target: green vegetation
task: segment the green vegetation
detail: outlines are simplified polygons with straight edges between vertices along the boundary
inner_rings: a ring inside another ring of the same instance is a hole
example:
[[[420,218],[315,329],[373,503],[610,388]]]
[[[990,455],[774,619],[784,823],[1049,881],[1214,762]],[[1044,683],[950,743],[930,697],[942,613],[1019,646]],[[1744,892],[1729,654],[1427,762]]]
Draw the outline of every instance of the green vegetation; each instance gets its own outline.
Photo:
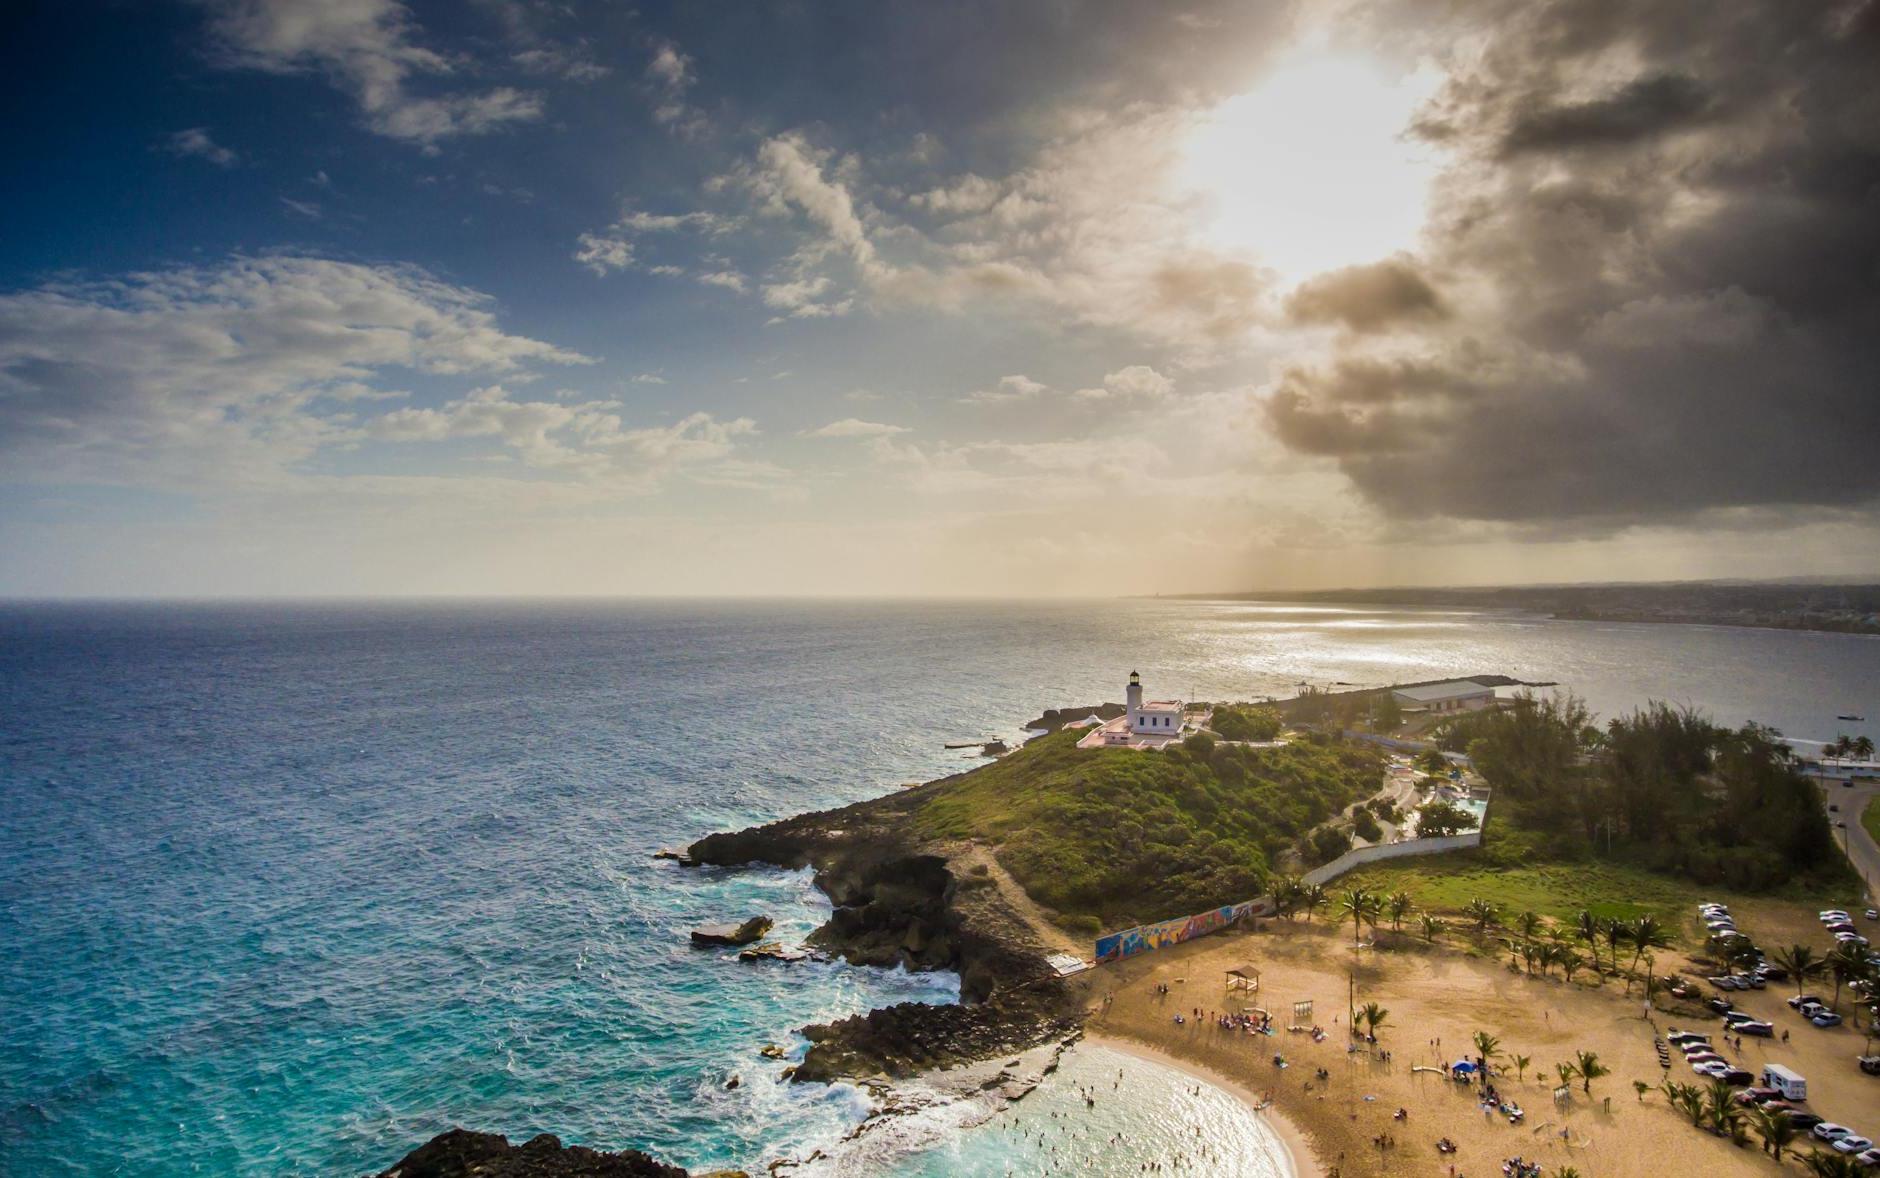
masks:
[[[1794,768],[1790,751],[1774,731],[1752,724],[1739,729],[1720,728],[1693,711],[1656,703],[1599,728],[1578,700],[1521,698],[1508,707],[1459,717],[1445,726],[1438,739],[1443,748],[1466,749],[1478,769],[1496,790],[1496,819],[1532,836],[1529,850],[1546,860],[1577,859],[1592,853],[1696,881],[1756,892],[1797,880],[1819,885],[1848,879],[1848,868],[1835,847],[1818,790]]]
[[[1037,739],[1008,756],[932,791],[915,815],[928,837],[981,839],[995,844],[999,859],[1031,896],[1066,916],[1095,917],[1107,927],[1186,914],[1261,894],[1272,859],[1319,823],[1378,788],[1383,759],[1370,748],[1313,736],[1273,749],[1220,744],[1200,736],[1162,752],[1076,748],[1077,731]]]
[[[1438,801],[1426,804],[1418,809],[1417,833],[1424,837],[1445,837],[1475,830],[1479,824],[1475,815],[1450,803]]]
[[[1880,796],[1876,796],[1865,808],[1862,815],[1861,822],[1866,831],[1876,842],[1880,842]]]
[[[1210,723],[1211,729],[1224,740],[1237,741],[1270,741],[1278,736],[1283,727],[1280,713],[1274,708],[1263,706],[1221,704],[1215,706]]]

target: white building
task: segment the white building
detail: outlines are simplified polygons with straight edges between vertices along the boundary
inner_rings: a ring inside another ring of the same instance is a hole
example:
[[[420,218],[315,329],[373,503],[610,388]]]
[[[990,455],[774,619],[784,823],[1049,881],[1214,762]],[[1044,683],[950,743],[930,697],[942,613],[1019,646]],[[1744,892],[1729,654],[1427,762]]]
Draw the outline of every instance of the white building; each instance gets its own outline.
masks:
[[[1464,711],[1478,711],[1493,705],[1496,699],[1494,688],[1469,680],[1452,680],[1422,686],[1393,689],[1392,695],[1403,711],[1442,714]]]
[[[1182,700],[1144,701],[1140,675],[1132,671],[1126,689],[1126,709],[1124,714],[1105,722],[1078,742],[1081,748],[1115,747],[1160,748],[1180,741],[1197,726],[1189,722],[1186,704]]]

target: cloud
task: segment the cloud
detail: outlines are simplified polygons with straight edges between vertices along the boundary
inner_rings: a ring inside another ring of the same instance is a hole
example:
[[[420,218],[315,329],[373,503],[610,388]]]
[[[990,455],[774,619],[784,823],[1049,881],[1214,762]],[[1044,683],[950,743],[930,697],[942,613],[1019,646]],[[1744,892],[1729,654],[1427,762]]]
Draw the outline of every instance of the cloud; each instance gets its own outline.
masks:
[[[358,409],[383,394],[386,374],[521,373],[534,364],[588,364],[583,355],[499,329],[487,298],[416,269],[281,255],[129,275],[110,281],[52,284],[0,297],[0,448],[14,477],[70,481],[187,483],[277,478],[318,451],[354,436]]]
[[[851,417],[835,421],[815,429],[804,432],[802,436],[817,438],[877,438],[893,436],[910,432],[908,427],[867,421]]]
[[[610,271],[629,268],[634,262],[633,242],[621,237],[587,233],[582,233],[577,241],[577,249],[572,256],[575,261],[591,270],[598,276],[604,276]]]
[[[562,45],[544,44],[517,51],[511,55],[512,62],[520,68],[529,72],[554,76],[571,82],[586,83],[597,81],[611,73],[610,69],[593,61],[583,49]]]
[[[1301,452],[1332,457],[1366,500],[1399,519],[1462,519],[1581,535],[1758,513],[1870,512],[1880,497],[1880,467],[1870,452],[1880,426],[1872,374],[1880,369],[1880,226],[1871,198],[1880,177],[1880,95],[1871,82],[1880,4],[1791,5],[1751,0],[1680,0],[1633,8],[1567,0],[1529,6],[1483,0],[1425,27],[1427,5],[1386,5],[1375,19],[1411,53],[1431,52],[1450,75],[1417,126],[1450,156],[1420,256],[1444,281],[1446,315],[1419,313],[1414,287],[1333,277],[1299,292],[1293,312],[1358,328],[1392,326],[1387,338],[1340,337],[1325,356],[1292,364],[1272,385],[1264,409],[1275,434]]]
[[[696,280],[702,284],[719,286],[738,292],[744,292],[747,288],[747,279],[737,271],[721,270],[702,273],[695,276]]]
[[[962,400],[968,403],[983,404],[1002,404],[1016,401],[1033,399],[1048,391],[1049,386],[1021,374],[1002,376],[995,385],[969,393]]]
[[[1313,278],[1300,285],[1286,300],[1285,309],[1295,321],[1310,324],[1336,323],[1357,332],[1381,331],[1402,323],[1442,319],[1448,312],[1440,296],[1411,259],[1401,256],[1370,264],[1344,268]]]
[[[166,145],[171,154],[186,158],[199,158],[223,168],[234,167],[239,161],[238,153],[214,142],[207,128],[195,127],[176,132],[167,139]]]
[[[1105,375],[1102,387],[1078,390],[1079,396],[1100,398],[1113,396],[1158,399],[1170,395],[1174,388],[1174,381],[1148,365],[1130,365]]]
[[[640,373],[631,378],[632,383],[663,385],[668,383],[664,377],[651,373]]]
[[[396,0],[346,0],[334,3],[308,3],[303,0],[209,0],[211,37],[218,58],[225,66],[277,73],[315,72],[353,99],[371,130],[387,137],[428,145],[448,137],[481,134],[542,117],[541,96],[507,87],[430,96],[412,93],[409,84],[414,77],[451,75],[461,69],[461,62],[416,43],[417,27],[409,11]]]
[[[294,215],[309,221],[317,221],[323,219],[324,214],[321,206],[318,202],[304,201],[283,196],[279,198],[282,205]]]
[[[696,138],[710,131],[710,122],[706,115],[686,101],[686,95],[696,82],[692,59],[671,42],[657,43],[645,73],[655,95],[654,120],[676,133],[689,138]]]

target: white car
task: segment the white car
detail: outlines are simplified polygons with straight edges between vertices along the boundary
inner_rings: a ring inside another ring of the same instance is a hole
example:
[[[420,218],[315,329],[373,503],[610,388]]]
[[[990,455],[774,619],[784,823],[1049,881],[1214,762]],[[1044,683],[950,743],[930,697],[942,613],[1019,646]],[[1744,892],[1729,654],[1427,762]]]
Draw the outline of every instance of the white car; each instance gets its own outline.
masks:
[[[1714,976],[1707,979],[1709,983],[1719,990],[1737,990],[1742,988],[1738,979],[1732,976]]]
[[[1873,1142],[1868,1138],[1853,1134],[1836,1139],[1829,1144],[1838,1152],[1849,1154],[1858,1153],[1873,1148]]]
[[[1819,917],[1825,920],[1829,918],[1840,918],[1845,919],[1849,915],[1847,911],[1835,909],[1833,910],[1821,910],[1818,914]]]
[[[1853,1130],[1843,1125],[1824,1121],[1813,1128],[1812,1133],[1818,1139],[1825,1142],[1830,1142],[1852,1134]]]
[[[1869,907],[1864,913],[1865,918],[1871,921],[1880,920],[1880,908],[1873,908]]]
[[[1818,1028],[1831,1028],[1840,1025],[1843,1021],[1842,1016],[1832,1011],[1823,1010],[1811,1016],[1809,1021]]]

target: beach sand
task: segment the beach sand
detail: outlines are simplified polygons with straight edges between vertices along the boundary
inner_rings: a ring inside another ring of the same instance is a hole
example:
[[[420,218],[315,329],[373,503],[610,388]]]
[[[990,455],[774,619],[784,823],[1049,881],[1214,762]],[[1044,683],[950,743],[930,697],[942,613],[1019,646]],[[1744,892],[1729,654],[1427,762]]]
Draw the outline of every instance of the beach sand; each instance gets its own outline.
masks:
[[[1413,942],[1391,952],[1365,951],[1355,966],[1348,930],[1280,921],[1256,932],[1231,932],[1101,967],[1088,976],[1095,1005],[1088,1032],[1117,1046],[1133,1044],[1197,1068],[1213,1083],[1231,1087],[1253,1102],[1270,1092],[1301,1173],[1380,1174],[1490,1175],[1512,1156],[1601,1177],[1686,1175],[1716,1178],[1779,1172],[1753,1136],[1744,1148],[1695,1128],[1654,1090],[1640,1102],[1632,1081],[1657,1085],[1664,1077],[1652,1041],[1673,1022],[1716,1033],[1717,1020],[1682,1020],[1659,1013],[1648,1023],[1638,997],[1625,998],[1617,982],[1598,988],[1524,976],[1495,961]],[[1858,1042],[1821,1039],[1790,1016],[1795,1042],[1746,1040],[1742,1053],[1724,1052],[1755,1071],[1765,1058],[1800,1065],[1818,1090],[1808,1107],[1830,1119],[1858,1118],[1876,1095],[1845,1059],[1831,1076],[1825,1070]],[[1495,1085],[1528,1114],[1520,1126],[1482,1109],[1475,1089],[1427,1069],[1474,1054],[1472,1036],[1480,1029],[1499,1037],[1503,1053],[1532,1057],[1520,1079],[1506,1058]],[[1390,1011],[1376,1048],[1392,1052],[1387,1062],[1370,1049],[1347,1053],[1347,969],[1358,1006],[1374,1000]],[[1612,1073],[1556,1105],[1554,1065],[1582,1050],[1595,1052]],[[1206,1013],[1252,1005],[1271,1010],[1278,1031],[1271,1037],[1221,1031]],[[1263,970],[1260,990],[1250,998],[1223,991],[1224,970],[1250,960]],[[1286,1030],[1295,1000],[1314,1001],[1312,1020],[1328,1033],[1322,1043]],[[1781,1007],[1781,991],[1751,995],[1756,1006]],[[1460,1146],[1454,1155],[1439,1155],[1433,1143],[1446,1135]],[[1204,1016],[1177,1026],[1172,1017],[1198,1007]],[[1672,1078],[1696,1080],[1674,1059]],[[1394,1135],[1395,1147],[1378,1148],[1376,1138]],[[1399,1106],[1410,1111],[1406,1122],[1391,1119]],[[1115,994],[1108,1011],[1099,1010],[1105,992]],[[1273,1055],[1283,1054],[1291,1066],[1277,1069]]]

